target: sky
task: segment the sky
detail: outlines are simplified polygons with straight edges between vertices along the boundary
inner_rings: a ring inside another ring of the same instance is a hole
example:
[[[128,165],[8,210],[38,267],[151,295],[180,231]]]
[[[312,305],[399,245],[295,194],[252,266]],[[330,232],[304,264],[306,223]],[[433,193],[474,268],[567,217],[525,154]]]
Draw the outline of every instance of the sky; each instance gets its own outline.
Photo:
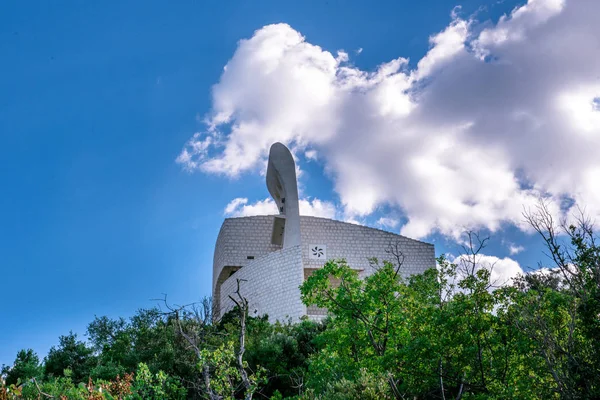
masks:
[[[368,225],[434,243],[438,254],[459,255],[465,229],[473,229],[491,237],[481,262],[496,263],[499,276],[506,279],[545,261],[540,240],[523,221],[522,212],[544,197],[557,217],[566,216],[578,205],[594,218],[600,215],[600,30],[597,26],[600,4],[595,0],[505,0],[337,1],[154,1],[66,2],[2,2],[0,15],[0,364],[11,364],[19,348],[33,348],[42,357],[69,330],[82,335],[94,316],[127,317],[166,294],[173,303],[190,303],[210,294],[213,247],[224,217],[276,212],[264,184],[264,169],[269,146],[277,140],[289,146],[297,160],[302,213]]]

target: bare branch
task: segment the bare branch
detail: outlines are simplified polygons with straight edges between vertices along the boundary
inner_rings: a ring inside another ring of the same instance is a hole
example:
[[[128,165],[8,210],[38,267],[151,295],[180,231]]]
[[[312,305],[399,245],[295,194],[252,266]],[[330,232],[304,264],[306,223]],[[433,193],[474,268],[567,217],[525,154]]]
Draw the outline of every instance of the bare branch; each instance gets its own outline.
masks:
[[[247,281],[239,278],[235,281],[237,282],[237,287],[235,292],[236,298],[230,295],[229,298],[237,305],[240,319],[240,327],[239,340],[240,346],[236,356],[238,368],[246,394],[245,400],[251,400],[253,396],[252,385],[249,379],[243,363],[243,357],[245,350],[246,320],[248,313],[248,302],[246,298],[241,295],[240,288],[240,282]]]
[[[396,240],[394,243],[390,242],[387,249],[384,251],[389,254],[390,254],[394,257],[396,266],[395,271],[395,276],[397,276],[400,272],[405,260],[405,255],[401,250],[400,241]]]

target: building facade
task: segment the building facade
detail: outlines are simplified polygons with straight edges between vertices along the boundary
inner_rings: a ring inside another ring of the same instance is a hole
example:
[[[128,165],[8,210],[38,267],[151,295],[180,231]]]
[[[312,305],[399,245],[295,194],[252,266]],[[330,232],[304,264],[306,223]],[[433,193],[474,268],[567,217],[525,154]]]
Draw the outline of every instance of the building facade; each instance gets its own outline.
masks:
[[[374,269],[369,260],[374,257],[381,261],[397,262],[390,249],[399,249],[403,255],[402,274],[406,276],[420,273],[435,266],[435,257],[433,245],[381,230],[324,218],[299,215],[298,196],[294,161],[288,149],[278,142],[271,147],[267,172],[267,186],[280,211],[279,215],[254,216],[225,219],[216,242],[213,265],[213,298],[216,319],[235,306],[229,297],[237,290],[237,279],[243,279],[240,292],[249,301],[249,314],[255,316],[267,314],[271,321],[297,320],[304,316],[315,319],[324,317],[324,310],[304,305],[301,300],[299,287],[314,270],[321,267],[329,260],[345,259],[350,267],[356,270],[363,278],[373,273]]]

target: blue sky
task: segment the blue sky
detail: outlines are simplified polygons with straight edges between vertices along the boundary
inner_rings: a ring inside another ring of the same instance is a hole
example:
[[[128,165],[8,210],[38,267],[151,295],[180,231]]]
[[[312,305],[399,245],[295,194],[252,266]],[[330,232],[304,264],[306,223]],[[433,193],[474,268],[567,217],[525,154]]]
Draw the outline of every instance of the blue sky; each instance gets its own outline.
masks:
[[[222,160],[228,146],[246,146],[233,140],[235,125],[244,125],[246,116],[255,112],[264,126],[272,126],[272,111],[248,110],[241,98],[248,95],[251,102],[267,104],[275,89],[250,87],[241,94],[231,93],[260,78],[244,67],[248,61],[239,40],[253,38],[256,31],[270,24],[286,23],[263,31],[267,35],[303,35],[305,42],[335,56],[343,48],[350,61],[337,61],[333,69],[345,65],[356,71],[374,72],[382,64],[403,56],[410,59],[400,70],[421,71],[422,99],[443,99],[444,89],[462,78],[444,81],[418,63],[436,46],[429,38],[451,26],[466,26],[471,36],[495,27],[499,17],[525,2],[468,0],[455,3],[447,0],[369,2],[332,0],[292,2],[268,1],[243,1],[5,2],[0,7],[0,176],[2,187],[0,199],[0,364],[12,362],[19,348],[33,347],[42,357],[69,330],[82,334],[94,315],[129,316],[166,292],[173,302],[191,302],[210,294],[213,246],[228,203],[237,198],[245,198],[248,207],[269,197],[259,168],[267,148],[256,149],[258,155],[241,167],[224,166],[210,169],[205,161]],[[344,176],[352,176],[333,144],[284,127],[285,135],[268,137],[291,144],[299,158],[301,190],[310,207],[325,204],[336,217],[382,227],[380,218],[396,221],[386,228],[398,232],[409,219],[422,222],[412,232],[436,245],[436,253],[457,252],[458,246],[448,225],[456,221],[430,219],[431,209],[414,208],[420,199],[389,192],[363,204],[344,188]],[[494,204],[473,214],[499,210],[490,226],[478,220],[464,222],[493,232],[487,255],[513,258],[524,268],[543,258],[537,238],[517,226],[514,207]],[[585,193],[589,186],[555,187],[533,165],[507,162],[508,171],[526,171],[518,189],[501,204],[517,203],[525,186],[540,187],[551,196]],[[196,132],[198,141],[213,137],[212,148],[204,154],[194,154],[196,168],[178,158]],[[465,92],[444,100],[449,113],[460,114],[459,104],[468,105],[469,83],[465,83]],[[215,121],[229,106],[232,113],[211,132],[205,121]],[[361,135],[368,138],[377,125],[398,120],[381,118],[375,125],[365,125]],[[490,100],[504,88],[490,78]],[[524,24],[522,30],[536,40],[538,26]],[[488,160],[506,151],[500,144],[491,146]],[[402,148],[392,148],[380,157],[402,157]],[[506,57],[519,51],[503,52],[497,41],[488,46]],[[436,112],[431,119],[444,115],[444,108],[429,102]],[[510,244],[523,245],[524,251],[510,255]],[[227,215],[239,215],[253,211],[237,207]],[[503,175],[490,177],[502,191]],[[475,147],[484,134],[467,137]],[[229,78],[223,76],[224,66],[236,55],[228,69]],[[463,178],[477,187],[477,176]],[[486,201],[479,198],[463,204],[482,204]],[[484,74],[480,78],[478,88],[487,86]],[[247,52],[259,49],[249,40]],[[405,184],[388,178],[389,186]],[[521,32],[513,23],[505,28]],[[426,96],[434,88],[440,96]],[[446,188],[435,193],[443,199]],[[481,48],[471,45],[470,54]],[[350,135],[339,140],[352,142]]]

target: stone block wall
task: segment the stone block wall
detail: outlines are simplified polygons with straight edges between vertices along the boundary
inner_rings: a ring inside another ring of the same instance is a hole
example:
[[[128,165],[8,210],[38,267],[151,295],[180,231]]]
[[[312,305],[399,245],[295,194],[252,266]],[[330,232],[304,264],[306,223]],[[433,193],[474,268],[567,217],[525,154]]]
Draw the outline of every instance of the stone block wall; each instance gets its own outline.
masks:
[[[271,320],[292,318],[296,320],[307,313],[307,308],[301,304],[298,286],[304,281],[305,269],[309,270],[322,267],[326,260],[345,258],[351,268],[361,271],[361,276],[366,277],[374,271],[368,260],[373,257],[381,260],[395,261],[394,256],[385,251],[397,243],[405,256],[402,271],[403,276],[420,273],[435,266],[435,254],[433,245],[381,230],[318,217],[300,216],[301,245],[285,249],[271,242],[275,215],[233,218],[229,218],[224,221],[216,243],[213,267],[213,296],[218,318],[233,306],[228,295],[234,292],[237,278],[245,279],[241,287],[241,292],[250,302],[252,315],[268,314]],[[309,253],[311,245],[326,245],[326,257],[315,259]]]
[[[317,268],[323,265],[326,260],[317,260],[309,258],[309,248],[311,244],[322,244],[326,246],[327,252],[327,259],[345,259],[351,268],[363,271],[360,276],[368,276],[374,271],[367,260],[374,257],[381,263],[385,260],[395,262],[395,258],[387,252],[390,245],[399,244],[399,248],[404,255],[404,261],[401,273],[405,276],[422,273],[429,268],[435,267],[435,254],[433,245],[381,230],[349,223],[317,217],[301,216],[302,254],[304,268]]]
[[[220,291],[220,317],[236,305],[229,297],[237,290],[237,279],[241,279],[240,292],[249,302],[249,315],[253,316],[268,315],[270,321],[286,321],[291,318],[296,323],[302,315],[306,315],[306,308],[301,301],[299,287],[304,280],[300,245],[289,248],[278,250],[251,261],[223,282]]]
[[[257,258],[282,248],[278,245],[271,244],[271,238],[274,216],[253,216],[251,217],[229,218],[225,220],[220,230],[215,247],[213,266],[213,291],[215,287],[222,269],[226,266],[244,266],[253,260],[247,258],[249,257]]]

